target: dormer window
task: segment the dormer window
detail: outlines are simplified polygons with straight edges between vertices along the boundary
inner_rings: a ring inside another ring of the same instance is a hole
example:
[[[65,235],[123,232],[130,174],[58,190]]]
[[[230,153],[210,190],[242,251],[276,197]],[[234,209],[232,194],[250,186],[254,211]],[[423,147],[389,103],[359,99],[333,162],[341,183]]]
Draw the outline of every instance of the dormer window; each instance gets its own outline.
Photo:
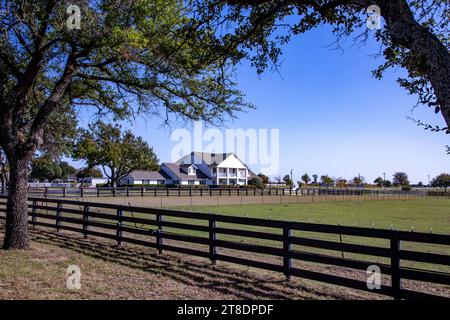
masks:
[[[188,175],[196,175],[196,168],[195,166],[192,166],[188,167]]]

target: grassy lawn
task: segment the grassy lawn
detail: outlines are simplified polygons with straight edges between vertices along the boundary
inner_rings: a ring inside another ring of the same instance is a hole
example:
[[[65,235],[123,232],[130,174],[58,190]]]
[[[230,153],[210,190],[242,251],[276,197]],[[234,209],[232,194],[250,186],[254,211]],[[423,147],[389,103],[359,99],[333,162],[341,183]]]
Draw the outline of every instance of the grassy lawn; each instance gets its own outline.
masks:
[[[194,211],[213,212],[228,215],[244,216],[262,218],[268,218],[276,220],[284,220],[344,225],[388,229],[392,228],[400,230],[420,232],[450,234],[450,199],[438,198],[423,198],[425,199],[379,201],[373,200],[362,201],[306,203],[300,204],[283,204],[251,205],[199,206],[193,207]],[[386,240],[360,237],[336,235],[295,231],[294,235],[310,238],[349,243],[388,247],[390,243]],[[403,242],[402,248],[412,250],[445,254],[450,254],[449,246],[432,245],[409,242]],[[403,266],[427,269],[446,272],[450,272],[450,267],[441,265],[433,265],[409,261],[403,261]],[[384,263],[389,263],[388,258],[379,258],[358,254],[345,253],[345,257]],[[293,246],[303,251],[327,254],[340,257],[341,252],[298,246]],[[228,240],[255,243],[254,240],[241,239],[231,236],[220,236]],[[266,245],[277,245],[276,242],[261,240],[256,243]],[[268,231],[267,228],[249,227],[245,229],[259,231]],[[227,225],[233,229],[237,226]]]
[[[8,251],[0,250],[0,300],[9,299],[213,299],[221,300],[240,299],[345,299],[381,298],[381,297],[329,285],[296,279],[286,284],[282,275],[236,266],[221,264],[213,267],[208,260],[184,256],[166,254],[158,255],[155,250],[129,245],[122,247],[112,246],[110,241],[98,239],[85,239],[73,233],[38,230],[30,229],[31,250]],[[70,290],[66,288],[67,267],[74,264],[81,268],[81,290]],[[2,231],[5,224],[0,222],[0,246],[3,236]]]
[[[244,216],[273,219],[332,224],[353,225],[390,229],[392,224],[394,229],[409,230],[413,227],[416,232],[429,232],[450,234],[450,199],[442,199],[430,198],[428,199],[373,201],[331,202],[293,204],[268,204],[264,205],[248,204],[243,206],[237,205],[209,206],[195,206],[193,211],[212,212],[229,215]]]

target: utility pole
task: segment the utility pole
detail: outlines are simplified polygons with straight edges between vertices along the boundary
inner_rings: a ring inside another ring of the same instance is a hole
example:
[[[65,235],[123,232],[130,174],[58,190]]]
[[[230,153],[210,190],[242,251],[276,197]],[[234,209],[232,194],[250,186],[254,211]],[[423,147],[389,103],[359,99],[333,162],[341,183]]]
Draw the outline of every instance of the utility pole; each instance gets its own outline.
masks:
[[[386,188],[386,173],[385,172],[381,173],[383,174],[383,187]]]

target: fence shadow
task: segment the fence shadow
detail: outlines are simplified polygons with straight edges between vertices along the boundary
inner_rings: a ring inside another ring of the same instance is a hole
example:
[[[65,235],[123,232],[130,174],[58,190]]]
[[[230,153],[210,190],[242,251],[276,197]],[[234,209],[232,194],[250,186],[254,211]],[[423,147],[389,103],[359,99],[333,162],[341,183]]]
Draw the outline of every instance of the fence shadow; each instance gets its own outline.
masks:
[[[266,272],[259,272],[255,269],[250,270],[243,268],[230,268],[223,263],[214,266],[200,258],[195,258],[169,253],[158,254],[155,250],[127,244],[119,247],[105,240],[91,238],[85,239],[81,236],[67,232],[48,231],[43,229],[36,230],[30,229],[30,236],[31,240],[39,243],[58,246],[110,263],[114,263],[167,277],[173,280],[184,284],[215,291],[224,294],[233,296],[239,299],[342,299],[349,298],[353,299],[364,298],[363,296],[351,293],[348,289],[335,290],[302,283],[297,279],[287,282],[283,276]],[[0,228],[5,227],[2,221]]]

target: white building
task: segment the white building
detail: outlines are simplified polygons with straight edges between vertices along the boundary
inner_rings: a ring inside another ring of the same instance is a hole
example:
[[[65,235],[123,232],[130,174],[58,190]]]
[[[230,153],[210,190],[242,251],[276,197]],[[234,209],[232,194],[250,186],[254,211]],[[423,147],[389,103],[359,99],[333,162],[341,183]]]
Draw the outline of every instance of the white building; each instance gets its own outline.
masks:
[[[120,185],[162,185],[166,184],[167,176],[163,175],[162,173],[157,171],[153,171],[135,170],[120,180]]]
[[[88,185],[91,187],[97,187],[97,185],[101,185],[105,184],[109,182],[109,180],[108,178],[100,177],[85,177],[79,182],[82,183],[84,185]]]
[[[141,184],[192,185],[247,185],[249,180],[254,175],[242,161],[237,156],[232,153],[221,153],[217,154],[213,153],[194,152],[183,157],[175,163],[162,163],[160,171],[134,171],[119,181],[121,185]]]

